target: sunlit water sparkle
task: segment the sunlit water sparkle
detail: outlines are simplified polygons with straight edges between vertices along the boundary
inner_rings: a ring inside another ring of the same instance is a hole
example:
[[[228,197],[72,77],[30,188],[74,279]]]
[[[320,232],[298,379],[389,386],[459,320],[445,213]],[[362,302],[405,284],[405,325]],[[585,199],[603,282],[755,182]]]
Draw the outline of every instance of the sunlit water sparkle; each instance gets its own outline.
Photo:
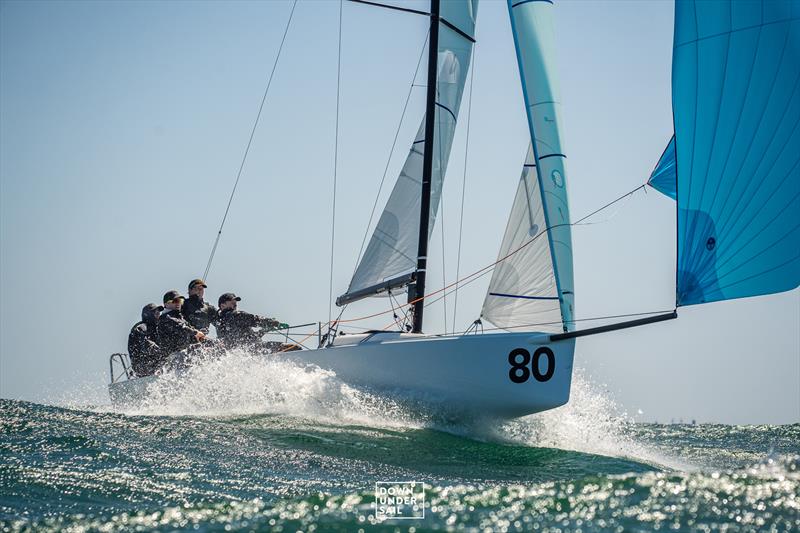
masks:
[[[144,403],[123,411],[106,405],[87,406],[87,393],[81,390],[55,407],[0,399],[0,530],[83,531],[170,530],[381,531],[385,530],[552,531],[800,531],[800,425],[780,426],[674,425],[635,424],[581,372],[576,373],[570,404],[556,410],[505,423],[486,421],[459,422],[433,407],[349,387],[330,372],[236,352],[195,369],[184,380],[164,379],[152,386]],[[411,521],[375,521],[373,483],[383,480],[413,480],[426,482],[426,519]]]

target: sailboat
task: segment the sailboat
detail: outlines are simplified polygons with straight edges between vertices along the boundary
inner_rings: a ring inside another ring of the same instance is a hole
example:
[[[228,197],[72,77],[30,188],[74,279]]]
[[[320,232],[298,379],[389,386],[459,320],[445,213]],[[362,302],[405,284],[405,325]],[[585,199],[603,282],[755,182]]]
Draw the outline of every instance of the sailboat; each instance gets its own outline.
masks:
[[[320,347],[280,355],[303,365],[314,365],[334,371],[339,378],[354,385],[418,396],[453,413],[501,419],[519,417],[561,406],[569,400],[576,338],[676,319],[678,307],[788,291],[800,285],[800,6],[797,2],[676,2],[672,88],[675,133],[647,183],[676,200],[677,235],[676,298],[674,311],[587,329],[576,329],[571,227],[558,85],[554,61],[553,4],[550,0],[508,0],[509,19],[516,52],[530,140],[506,228],[479,318],[504,331],[484,333],[477,327],[463,334],[433,335],[423,333],[428,243],[434,226],[474,44],[478,0],[431,0],[429,12],[376,1],[350,0],[376,8],[409,11],[429,19],[426,109],[418,132],[380,218],[346,291],[335,300],[340,307],[366,298],[406,294],[410,316],[409,330],[336,335],[334,326]],[[111,397],[124,398],[127,391],[142,390],[136,379],[115,381],[112,371]]]

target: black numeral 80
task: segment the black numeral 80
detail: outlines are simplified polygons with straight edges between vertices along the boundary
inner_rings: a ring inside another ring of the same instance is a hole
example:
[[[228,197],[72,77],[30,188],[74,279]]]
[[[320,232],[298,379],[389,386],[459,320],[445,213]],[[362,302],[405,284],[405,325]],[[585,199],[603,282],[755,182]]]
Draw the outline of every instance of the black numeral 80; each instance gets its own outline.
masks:
[[[527,382],[532,373],[535,380],[542,382],[546,382],[553,376],[555,368],[555,357],[553,351],[547,347],[539,347],[534,353],[532,359],[528,350],[522,348],[518,348],[511,351],[508,356],[508,360],[511,367],[509,371],[509,377],[512,382],[517,383],[522,383]],[[539,358],[544,354],[547,359],[547,370],[542,374],[539,369]]]

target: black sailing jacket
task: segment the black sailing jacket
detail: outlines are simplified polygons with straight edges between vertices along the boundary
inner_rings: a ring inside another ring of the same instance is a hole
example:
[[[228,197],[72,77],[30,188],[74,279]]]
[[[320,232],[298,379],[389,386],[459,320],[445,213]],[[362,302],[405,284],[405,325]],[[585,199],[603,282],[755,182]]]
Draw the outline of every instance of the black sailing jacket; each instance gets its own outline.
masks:
[[[171,310],[166,313],[162,314],[158,321],[157,330],[157,334],[158,342],[167,355],[186,348],[192,344],[197,343],[196,336],[198,330],[194,328],[189,324],[178,310]]]
[[[220,312],[218,320],[216,324],[217,332],[217,337],[224,342],[227,347],[232,348],[249,346],[260,341],[265,331],[256,332],[252,328],[259,327],[269,329],[277,328],[280,323],[276,320],[249,313],[243,311],[226,309]]]
[[[181,312],[184,317],[189,324],[196,329],[208,333],[211,324],[216,325],[218,317],[218,312],[217,308],[195,295],[191,295],[184,303],[182,307]]]
[[[151,375],[163,365],[167,354],[162,349],[157,342],[156,331],[156,324],[142,321],[134,325],[130,332],[128,340],[128,351],[133,369],[137,376],[146,376]]]

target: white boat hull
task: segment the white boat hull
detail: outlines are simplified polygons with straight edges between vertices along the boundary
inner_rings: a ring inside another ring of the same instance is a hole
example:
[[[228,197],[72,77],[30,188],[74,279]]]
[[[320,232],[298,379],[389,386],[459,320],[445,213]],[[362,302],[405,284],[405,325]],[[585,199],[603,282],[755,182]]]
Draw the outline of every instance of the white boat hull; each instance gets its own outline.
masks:
[[[393,333],[375,333],[339,336],[333,345],[325,348],[284,353],[279,356],[303,364],[312,364],[334,372],[345,383],[393,395],[393,399],[419,401],[451,415],[503,419],[515,418],[561,406],[569,401],[575,341],[571,339],[550,343],[548,333],[510,333],[439,336]],[[148,386],[159,378],[153,376],[114,382],[108,388],[114,404],[134,404],[146,397]]]
[[[287,353],[287,357],[334,371],[339,378],[346,382],[371,388],[406,393],[432,401],[449,411],[496,418],[514,418],[554,408],[567,403],[570,392],[575,341],[571,339],[550,343],[548,334],[534,333],[512,333],[433,336],[393,333],[341,336],[332,347]],[[535,362],[539,367],[534,371]],[[516,364],[513,368],[510,359]]]
[[[109,394],[111,401],[114,405],[127,405],[136,403],[142,400],[147,394],[147,387],[157,379],[157,376],[146,376],[144,377],[136,377],[124,380],[117,381],[109,384]]]

